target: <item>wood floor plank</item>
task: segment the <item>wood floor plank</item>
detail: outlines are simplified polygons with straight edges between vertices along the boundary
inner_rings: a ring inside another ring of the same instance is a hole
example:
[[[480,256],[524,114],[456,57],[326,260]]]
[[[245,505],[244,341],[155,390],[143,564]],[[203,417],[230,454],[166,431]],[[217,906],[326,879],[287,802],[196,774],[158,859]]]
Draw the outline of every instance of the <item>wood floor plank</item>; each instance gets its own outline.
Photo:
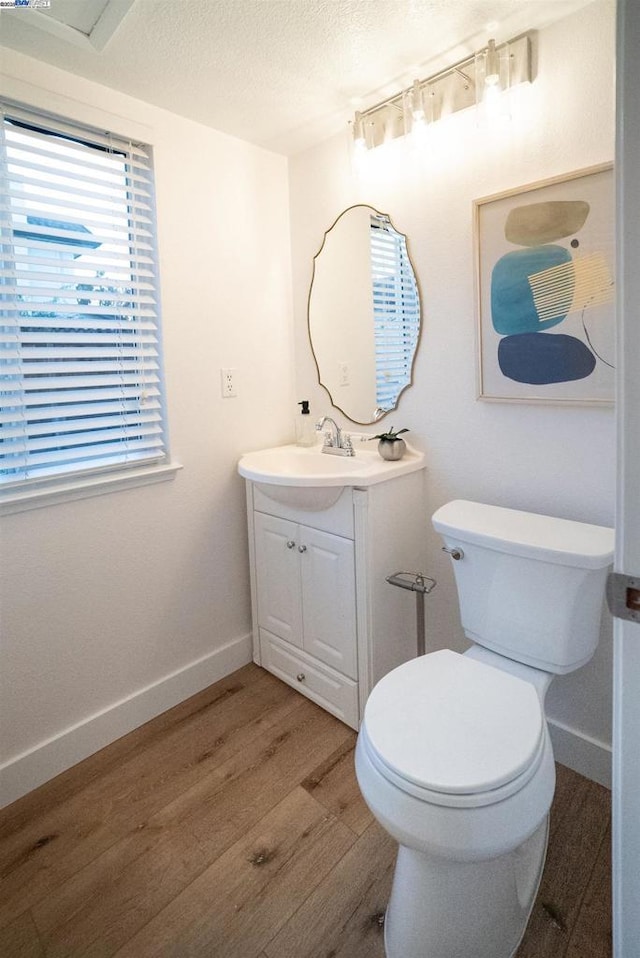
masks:
[[[260,818],[315,768],[352,736],[349,728],[302,696],[298,696],[299,705],[294,712],[262,737],[256,738],[249,748],[238,754],[178,798],[154,817],[153,821],[166,827],[177,821],[184,822],[194,833],[210,858],[219,854],[238,838],[237,831]]]
[[[363,799],[356,779],[354,767],[354,751],[356,736],[354,731],[352,738],[302,781],[301,785],[332,813],[359,835],[363,833],[374,819]]]
[[[552,809],[552,820],[555,812],[557,820],[549,846],[545,868],[540,888],[524,939],[515,958],[565,958],[569,942],[577,923],[581,906],[595,862],[609,823],[610,795],[604,787],[575,775],[573,793],[567,792]]]
[[[381,921],[389,897],[397,847],[375,820],[341,860],[328,878],[317,887],[282,930],[264,949],[268,958],[384,958],[383,929]]]
[[[613,949],[612,940],[611,864],[611,830],[608,829],[600,849],[593,872],[582,903],[577,921],[569,942],[566,958],[583,958],[587,955],[591,958],[611,958]]]
[[[135,754],[145,750],[154,740],[161,738],[167,730],[173,730],[193,716],[259,681],[264,681],[265,671],[250,663],[125,735],[49,781],[0,811],[0,843],[5,836],[15,833],[27,821],[49,812],[58,805],[68,803],[76,792],[85,790],[94,778],[104,776],[110,769],[119,767]]]
[[[566,766],[555,763],[556,781],[550,825],[550,838],[552,838],[556,830],[562,830],[565,819],[569,820],[575,817],[575,808],[583,803],[589,790],[589,781]]]
[[[108,849],[103,855],[34,906],[34,919],[45,947],[47,958],[64,958],[75,956],[103,958],[111,954],[164,906],[175,898],[207,864],[196,841],[187,831],[177,829],[168,834],[159,834],[147,829],[139,834],[130,836]]]
[[[75,792],[68,801],[23,822],[20,828],[0,841],[0,853],[3,894],[0,904],[0,927],[100,855],[121,838],[145,822],[159,809],[243,749],[266,729],[284,718],[299,705],[300,696],[261,669],[261,677],[246,684],[238,679],[217,684],[217,694],[198,710],[183,717],[118,766],[109,769],[104,775],[92,777],[86,788]]]
[[[298,784],[300,780],[351,735],[349,728],[298,695],[296,711],[251,741],[248,746],[183,793],[61,885],[33,907],[35,922],[46,944],[47,954],[59,958],[65,955],[110,956],[151,919]],[[98,940],[95,929],[102,929]]]
[[[45,958],[45,952],[37,932],[32,916],[29,911],[25,911],[10,923],[0,930],[0,957],[5,958]]]
[[[291,792],[239,841],[230,848],[116,954],[118,958],[206,958],[216,955],[226,958],[257,958],[265,941],[270,939],[330,872],[357,838],[352,831],[333,817],[303,789],[298,787]]]

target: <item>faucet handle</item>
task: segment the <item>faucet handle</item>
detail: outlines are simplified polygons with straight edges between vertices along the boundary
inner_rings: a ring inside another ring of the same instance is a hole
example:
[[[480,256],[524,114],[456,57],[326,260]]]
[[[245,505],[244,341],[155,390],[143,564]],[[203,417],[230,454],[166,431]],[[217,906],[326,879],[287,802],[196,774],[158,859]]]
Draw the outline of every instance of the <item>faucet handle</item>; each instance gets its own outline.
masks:
[[[347,433],[342,433],[342,448],[351,452],[353,451],[353,447],[351,435]]]

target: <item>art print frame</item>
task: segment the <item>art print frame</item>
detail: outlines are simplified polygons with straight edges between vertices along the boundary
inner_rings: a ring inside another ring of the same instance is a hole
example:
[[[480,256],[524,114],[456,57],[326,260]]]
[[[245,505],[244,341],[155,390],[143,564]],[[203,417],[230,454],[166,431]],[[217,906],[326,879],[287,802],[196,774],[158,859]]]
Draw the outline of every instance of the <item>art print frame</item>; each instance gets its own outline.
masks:
[[[613,164],[607,163],[555,177],[473,201],[476,278],[476,316],[478,367],[478,399],[499,402],[612,406],[615,392],[615,190]]]

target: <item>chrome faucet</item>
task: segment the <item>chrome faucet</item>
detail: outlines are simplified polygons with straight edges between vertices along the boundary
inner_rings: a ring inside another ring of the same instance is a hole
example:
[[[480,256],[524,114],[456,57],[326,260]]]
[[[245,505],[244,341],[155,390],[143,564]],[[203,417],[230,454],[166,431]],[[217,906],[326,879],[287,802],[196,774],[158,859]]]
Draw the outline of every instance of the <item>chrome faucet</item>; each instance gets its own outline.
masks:
[[[316,431],[321,432],[325,425],[329,424],[332,428],[331,432],[327,431],[322,449],[322,453],[344,456],[354,456],[355,454],[350,436],[342,431],[335,421],[330,417],[324,415],[316,424]]]

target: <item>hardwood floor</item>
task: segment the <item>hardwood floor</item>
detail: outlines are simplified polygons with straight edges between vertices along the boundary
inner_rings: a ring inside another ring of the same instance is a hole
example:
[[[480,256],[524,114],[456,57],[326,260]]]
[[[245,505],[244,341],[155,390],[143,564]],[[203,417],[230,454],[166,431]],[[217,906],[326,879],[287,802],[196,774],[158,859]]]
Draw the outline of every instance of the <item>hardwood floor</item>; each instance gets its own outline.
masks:
[[[69,955],[103,958],[383,958],[382,921],[393,872],[395,845],[374,821],[360,797],[353,771],[354,732],[263,670],[249,665],[122,739],[0,812],[0,957],[9,958],[62,958]],[[607,790],[558,765],[558,784],[552,812],[550,847],[544,877],[530,924],[516,958],[611,958],[610,897],[610,798]]]

